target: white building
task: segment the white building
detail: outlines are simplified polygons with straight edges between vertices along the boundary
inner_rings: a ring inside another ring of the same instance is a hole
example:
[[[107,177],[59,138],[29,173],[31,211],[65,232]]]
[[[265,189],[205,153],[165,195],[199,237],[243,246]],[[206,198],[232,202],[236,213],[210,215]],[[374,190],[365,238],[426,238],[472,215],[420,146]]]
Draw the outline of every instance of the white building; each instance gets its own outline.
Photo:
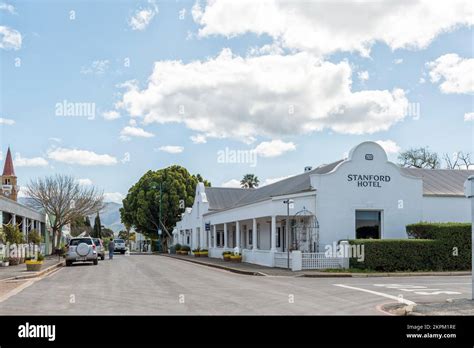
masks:
[[[225,250],[241,249],[243,261],[274,267],[279,254],[288,249],[309,252],[324,251],[326,246],[343,240],[361,238],[407,238],[405,225],[422,221],[441,222],[470,222],[470,201],[464,196],[463,185],[469,175],[474,175],[474,170],[418,169],[402,168],[389,161],[383,148],[375,142],[364,142],[352,149],[348,158],[312,169],[306,168],[304,173],[255,189],[205,187],[201,182],[197,187],[193,207],[185,210],[174,231],[174,241],[195,248],[208,248],[210,257],[220,257]],[[287,205],[284,200],[292,200],[289,213],[290,235],[286,236]]]

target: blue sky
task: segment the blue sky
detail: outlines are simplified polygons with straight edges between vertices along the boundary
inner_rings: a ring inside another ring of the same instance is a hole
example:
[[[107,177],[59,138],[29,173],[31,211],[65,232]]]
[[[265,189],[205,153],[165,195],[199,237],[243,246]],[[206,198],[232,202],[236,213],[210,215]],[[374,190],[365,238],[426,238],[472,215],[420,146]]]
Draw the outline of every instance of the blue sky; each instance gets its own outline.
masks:
[[[471,78],[473,63],[472,5],[461,1],[449,11],[436,4],[428,10],[424,2],[401,9],[389,4],[373,9],[371,5],[340,2],[334,13],[326,2],[300,3],[289,12],[282,4],[265,1],[263,11],[243,2],[147,1],[0,1],[1,76],[0,143],[3,161],[8,145],[12,147],[19,184],[24,186],[30,178],[58,173],[71,174],[86,184],[92,183],[105,191],[109,199],[117,200],[148,170],[179,163],[194,174],[200,173],[215,186],[232,185],[246,173],[255,173],[263,183],[301,172],[305,166],[326,163],[339,159],[355,145],[364,140],[382,141],[392,160],[396,161],[396,151],[425,145],[441,154],[473,150],[473,82]],[[258,163],[218,163],[218,151],[228,150],[257,150]],[[57,104],[65,102],[93,104],[95,115],[57,115]],[[352,14],[368,17],[342,23],[341,18]],[[288,105],[295,108],[294,118],[288,118],[283,111]],[[398,21],[399,29],[389,26]],[[421,114],[412,114],[418,106]],[[180,105],[186,111],[179,115]]]

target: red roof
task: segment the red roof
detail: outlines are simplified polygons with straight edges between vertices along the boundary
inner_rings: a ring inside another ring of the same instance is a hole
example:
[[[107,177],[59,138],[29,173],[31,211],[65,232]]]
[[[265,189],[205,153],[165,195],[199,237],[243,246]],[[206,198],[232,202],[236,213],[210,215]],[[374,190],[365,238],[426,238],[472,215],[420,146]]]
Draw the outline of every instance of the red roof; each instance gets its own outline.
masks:
[[[8,148],[7,154],[6,156],[4,168],[2,176],[15,176],[14,168],[10,148]]]

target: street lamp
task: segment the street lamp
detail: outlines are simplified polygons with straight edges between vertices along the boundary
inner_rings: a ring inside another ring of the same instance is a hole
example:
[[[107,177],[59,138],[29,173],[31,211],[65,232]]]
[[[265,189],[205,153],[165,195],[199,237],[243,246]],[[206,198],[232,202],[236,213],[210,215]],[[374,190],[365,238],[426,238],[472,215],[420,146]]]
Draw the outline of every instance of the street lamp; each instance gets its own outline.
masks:
[[[282,201],[284,202],[282,203],[287,205],[287,210],[286,229],[286,237],[287,257],[287,268],[290,269],[290,259],[289,240],[289,215],[290,205],[292,209],[293,207],[294,200],[290,199],[289,199]]]

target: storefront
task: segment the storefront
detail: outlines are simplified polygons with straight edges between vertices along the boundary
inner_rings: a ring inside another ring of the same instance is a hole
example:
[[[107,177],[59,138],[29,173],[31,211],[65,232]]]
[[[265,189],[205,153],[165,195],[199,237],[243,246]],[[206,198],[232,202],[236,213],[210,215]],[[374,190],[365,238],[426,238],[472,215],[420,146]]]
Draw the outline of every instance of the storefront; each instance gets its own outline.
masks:
[[[312,169],[306,168],[303,173],[257,189],[219,188],[206,188],[201,183],[197,186],[195,200],[192,208],[187,208],[175,229],[175,240],[192,248],[207,248],[211,257],[221,257],[223,251],[236,249],[243,253],[243,261],[275,267],[275,256],[288,250],[299,250],[303,252],[322,252],[327,246],[344,240],[362,238],[407,238],[405,225],[422,221],[441,222],[470,222],[470,201],[464,196],[463,185],[468,176],[474,174],[472,170],[439,170],[401,168],[388,160],[385,152],[381,146],[373,142],[364,142],[355,147],[346,159]]]

